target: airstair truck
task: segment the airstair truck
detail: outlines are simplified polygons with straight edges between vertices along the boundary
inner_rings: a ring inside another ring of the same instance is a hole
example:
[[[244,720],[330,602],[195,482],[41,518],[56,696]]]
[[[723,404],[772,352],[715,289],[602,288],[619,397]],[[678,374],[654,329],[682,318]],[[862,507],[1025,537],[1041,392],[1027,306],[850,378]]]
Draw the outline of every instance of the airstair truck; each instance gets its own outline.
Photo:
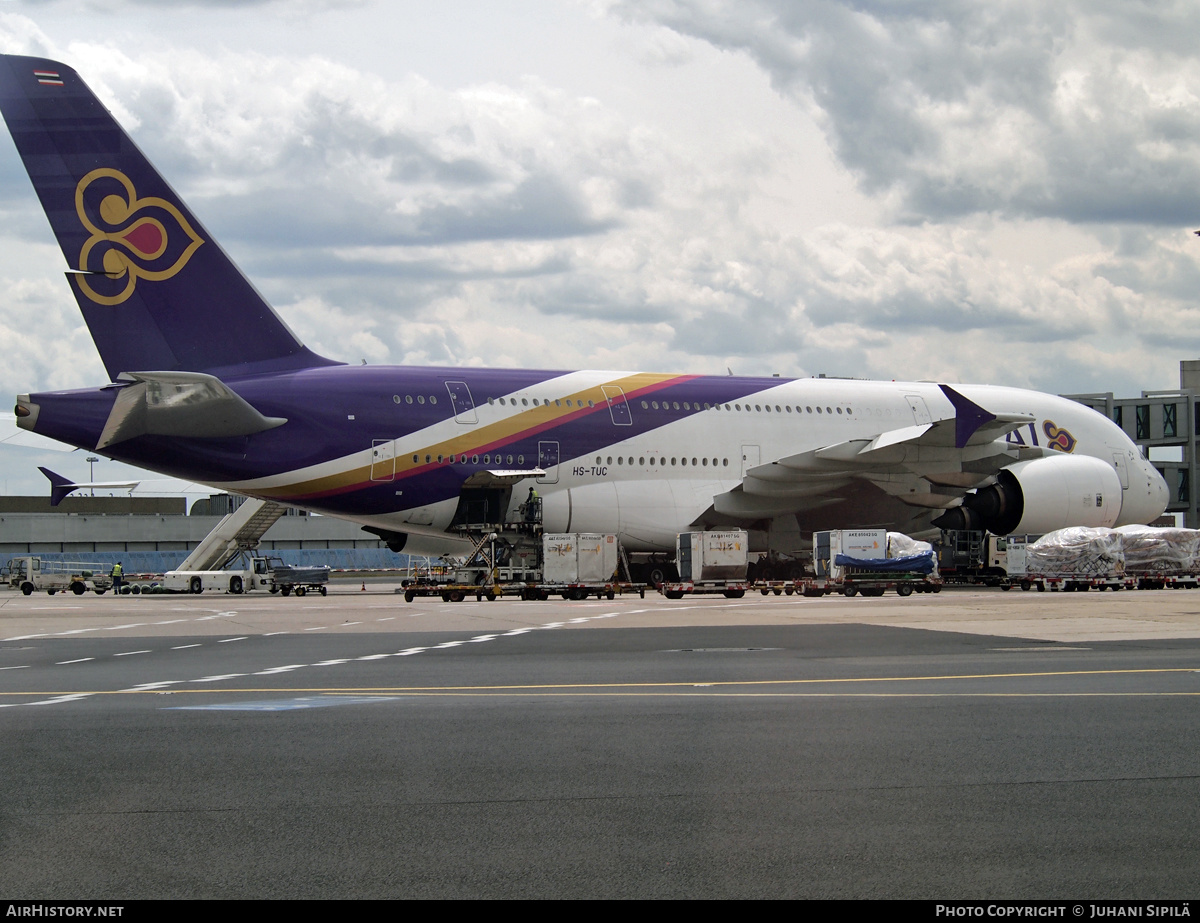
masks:
[[[180,569],[164,574],[163,588],[170,592],[200,593],[206,590],[214,590],[236,594],[259,591],[280,592],[285,596],[294,592],[298,597],[310,590],[326,595],[330,570],[327,566],[313,567],[296,567],[288,565],[278,558],[240,554],[219,569],[198,571]]]
[[[301,568],[287,566],[281,559],[256,556],[253,552],[263,535],[285,513],[285,507],[270,501],[248,499],[224,518],[197,546],[178,568],[164,574],[163,589],[175,592],[201,593],[205,590],[217,590],[237,594],[259,590],[302,596],[310,589],[325,595],[330,571],[329,567]]]

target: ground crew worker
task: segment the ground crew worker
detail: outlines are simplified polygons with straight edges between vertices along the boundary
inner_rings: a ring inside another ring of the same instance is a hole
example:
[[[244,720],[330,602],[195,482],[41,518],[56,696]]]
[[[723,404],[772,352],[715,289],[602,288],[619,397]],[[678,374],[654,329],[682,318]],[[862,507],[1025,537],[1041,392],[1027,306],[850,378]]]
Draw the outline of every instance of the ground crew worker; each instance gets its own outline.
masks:
[[[112,569],[111,573],[112,581],[112,587],[115,593],[119,593],[121,588],[125,582],[123,579],[123,567],[121,562],[117,562]]]
[[[536,522],[541,520],[541,499],[535,489],[531,485],[525,504],[525,522]]]

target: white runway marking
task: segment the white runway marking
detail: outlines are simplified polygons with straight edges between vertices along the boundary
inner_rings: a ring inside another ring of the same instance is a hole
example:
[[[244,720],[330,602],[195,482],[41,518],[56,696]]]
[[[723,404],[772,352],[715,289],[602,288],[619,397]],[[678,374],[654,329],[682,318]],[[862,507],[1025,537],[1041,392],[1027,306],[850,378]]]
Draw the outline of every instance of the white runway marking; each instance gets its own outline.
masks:
[[[189,621],[203,622],[220,618],[231,618],[239,615],[237,611],[223,610],[215,613],[186,619],[183,618],[144,623],[128,623],[114,626],[92,627],[79,628],[50,633],[42,633],[19,636],[14,636],[2,639],[4,641],[28,640],[41,638],[64,637],[100,631],[114,631],[127,630],[143,627],[185,623]],[[83,607],[77,606],[71,607],[56,607],[60,609],[79,609]],[[174,611],[192,611],[177,608]]]
[[[412,656],[430,651],[455,648],[468,643],[482,643],[506,637],[514,637],[538,630],[551,630],[595,620],[617,617],[621,612],[610,612],[586,617],[582,617],[511,630],[507,632],[481,635],[465,640],[446,641],[436,645],[414,647],[395,652],[363,655],[359,657],[332,659],[306,664],[292,664],[269,668],[253,673],[232,673],[212,675],[190,680],[166,680],[137,684],[120,691],[139,692],[161,689],[169,686],[190,683],[212,683],[254,675],[275,675],[313,667],[332,666],[358,661],[373,661],[396,657]],[[90,693],[79,693],[59,696],[34,702],[12,704],[46,705],[64,703],[89,697]],[[205,621],[218,618],[236,616],[238,612],[223,612],[200,617],[194,621]],[[114,658],[154,652],[148,649],[115,653]],[[170,651],[202,647],[202,642],[171,646]],[[244,640],[248,640],[250,636],[215,639],[218,644]],[[95,657],[59,662],[63,665],[93,661]],[[110,629],[139,627],[148,623],[138,623],[114,627]],[[73,634],[98,629],[78,629],[71,632],[63,632],[58,634]],[[328,625],[305,629],[309,631],[328,630]],[[27,665],[0,668],[1,669],[24,669]],[[27,638],[50,637],[54,635],[34,635]],[[273,632],[261,637],[288,633]],[[26,640],[23,636],[5,640]],[[655,610],[635,610],[633,614]],[[160,624],[188,621],[181,619]],[[392,620],[393,615],[379,621]]]

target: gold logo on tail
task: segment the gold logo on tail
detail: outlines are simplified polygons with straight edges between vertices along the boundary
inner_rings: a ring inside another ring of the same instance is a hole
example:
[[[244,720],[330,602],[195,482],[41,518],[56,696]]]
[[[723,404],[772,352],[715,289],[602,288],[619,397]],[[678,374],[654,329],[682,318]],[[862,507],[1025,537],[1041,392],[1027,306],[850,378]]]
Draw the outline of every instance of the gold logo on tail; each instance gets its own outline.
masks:
[[[139,198],[131,181],[122,172],[109,168],[100,168],[87,174],[77,185],[75,201],[78,218],[91,235],[80,251],[79,266],[86,268],[99,252],[104,275],[114,282],[111,286],[99,285],[105,291],[96,291],[86,275],[77,278],[80,289],[94,302],[107,305],[120,304],[130,297],[139,278],[158,282],[173,277],[185,266],[197,248],[204,243],[176,206],[159,197]],[[99,227],[89,217],[87,204],[92,204],[106,230]],[[97,207],[94,199],[102,195]]]

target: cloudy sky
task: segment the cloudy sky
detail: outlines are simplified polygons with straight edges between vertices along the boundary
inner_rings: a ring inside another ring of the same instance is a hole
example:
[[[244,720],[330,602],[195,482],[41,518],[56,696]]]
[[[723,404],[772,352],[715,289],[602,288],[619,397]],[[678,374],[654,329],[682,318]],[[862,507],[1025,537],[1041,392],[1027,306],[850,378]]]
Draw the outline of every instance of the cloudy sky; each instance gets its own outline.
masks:
[[[1200,105],[1200,5],[1111,2],[791,2],[787,0],[543,0],[421,3],[372,0],[0,0],[0,52],[53,56],[77,69],[296,332],[319,352],[350,362],[630,369],[982,381],[1064,392],[1177,387],[1179,359],[1199,357]],[[0,394],[94,385],[107,379],[61,273],[66,268],[6,132],[0,139]],[[43,491],[28,450],[0,449],[0,487],[11,493]],[[58,462],[80,480],[88,470],[79,452]]]

